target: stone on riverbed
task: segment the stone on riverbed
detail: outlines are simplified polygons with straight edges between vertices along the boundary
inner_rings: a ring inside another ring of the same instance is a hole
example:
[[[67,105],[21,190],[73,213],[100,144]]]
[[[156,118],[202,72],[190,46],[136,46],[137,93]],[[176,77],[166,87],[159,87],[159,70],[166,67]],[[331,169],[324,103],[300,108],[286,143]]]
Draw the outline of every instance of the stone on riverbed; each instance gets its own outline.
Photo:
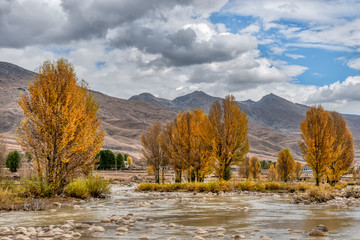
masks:
[[[195,232],[198,234],[205,234],[209,232],[205,229],[199,229]]]
[[[244,235],[232,235],[232,238],[235,239],[246,239],[246,236]]]
[[[99,232],[105,232],[105,229],[101,226],[92,226],[87,230],[90,232],[94,232],[92,233]]]
[[[100,221],[103,223],[110,223],[111,221],[111,219],[107,218],[105,218]]]
[[[195,236],[191,239],[194,240],[204,240],[204,238],[200,236]]]
[[[326,226],[322,225],[318,225],[318,226],[313,228],[308,232],[309,236],[328,236],[328,230]]]
[[[148,236],[142,236],[137,239],[141,240],[150,240],[150,237]]]
[[[215,230],[218,232],[225,232],[227,230],[224,228],[220,227]]]
[[[121,232],[128,232],[128,229],[125,227],[120,227],[118,228],[114,231]]]

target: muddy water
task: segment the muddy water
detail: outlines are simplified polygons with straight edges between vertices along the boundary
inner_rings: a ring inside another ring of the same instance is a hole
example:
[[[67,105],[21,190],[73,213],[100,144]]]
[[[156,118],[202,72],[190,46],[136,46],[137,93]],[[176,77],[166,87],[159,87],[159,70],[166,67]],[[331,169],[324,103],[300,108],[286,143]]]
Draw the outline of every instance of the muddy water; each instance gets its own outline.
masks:
[[[305,206],[291,204],[287,199],[275,195],[255,196],[242,196],[238,195],[226,196],[210,196],[186,194],[151,194],[134,192],[133,188],[114,186],[112,198],[84,204],[81,209],[75,209],[71,207],[61,208],[54,212],[47,211],[39,212],[22,212],[0,213],[0,226],[37,226],[62,224],[67,220],[73,219],[79,222],[94,222],[98,225],[102,225],[106,228],[106,232],[92,237],[85,237],[81,239],[137,239],[141,236],[148,236],[152,239],[167,239],[173,235],[178,239],[191,239],[199,229],[206,229],[208,233],[200,235],[206,239],[219,239],[216,235],[216,229],[222,227],[226,229],[224,239],[230,239],[233,234],[241,234],[249,238],[256,239],[261,236],[265,236],[275,239],[288,239],[292,237],[300,239],[313,239],[306,236],[306,231],[315,226],[322,224],[327,226],[330,233],[329,237],[319,239],[360,239],[360,207],[339,208],[325,205],[309,205]],[[130,227],[127,234],[120,237],[115,235],[115,230],[118,226],[112,223],[108,224],[100,224],[101,219],[115,215],[123,216],[130,213],[145,218],[145,221],[137,221],[134,227]],[[174,223],[178,227],[168,227],[168,223]]]

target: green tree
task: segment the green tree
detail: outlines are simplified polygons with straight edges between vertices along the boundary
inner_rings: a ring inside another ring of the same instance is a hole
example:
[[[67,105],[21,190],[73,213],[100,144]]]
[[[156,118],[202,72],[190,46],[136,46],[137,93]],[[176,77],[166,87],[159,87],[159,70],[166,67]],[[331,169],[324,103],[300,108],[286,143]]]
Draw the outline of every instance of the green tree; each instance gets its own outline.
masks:
[[[16,172],[19,167],[21,159],[21,155],[20,154],[18,151],[13,151],[8,154],[6,162],[6,167],[10,169],[11,172]]]
[[[116,165],[117,169],[120,169],[125,168],[124,157],[121,153],[118,153],[116,156],[115,162],[116,160]]]
[[[103,170],[110,169],[114,167],[115,167],[115,157],[114,153],[110,150],[101,150],[99,153],[99,155],[100,159],[98,168]]]

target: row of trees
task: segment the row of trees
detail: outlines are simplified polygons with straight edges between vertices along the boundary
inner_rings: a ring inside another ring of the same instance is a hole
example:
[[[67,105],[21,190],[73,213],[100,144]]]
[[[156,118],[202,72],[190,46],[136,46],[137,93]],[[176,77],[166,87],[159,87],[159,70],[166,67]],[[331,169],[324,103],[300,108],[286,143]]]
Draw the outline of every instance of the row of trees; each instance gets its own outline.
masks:
[[[299,179],[302,172],[302,164],[299,162],[295,162],[294,158],[293,158],[289,149],[285,148],[279,152],[277,162],[268,165],[271,167],[265,169],[269,169],[267,176],[269,180],[277,180],[280,178],[281,180],[286,182],[291,179]],[[251,158],[247,157],[239,167],[239,176],[243,178],[250,179],[258,179],[261,175],[261,169],[264,169],[263,165],[264,161],[260,161],[257,157],[253,156]]]
[[[184,174],[188,181],[203,181],[205,176],[215,171],[216,175],[223,180],[229,180],[231,177],[231,172],[230,165],[237,164],[243,160],[249,149],[249,145],[247,135],[247,121],[246,114],[239,109],[233,96],[226,96],[222,103],[216,102],[211,106],[208,117],[202,110],[197,110],[187,111],[179,114],[170,122],[163,126],[158,122],[147,128],[141,139],[143,147],[142,152],[149,166],[153,168],[156,182],[160,182],[161,174],[166,166],[170,166],[174,169],[176,177],[176,182],[181,182]]]
[[[216,102],[212,105],[208,117],[200,110],[189,111],[178,114],[172,122],[168,122],[164,128],[158,121],[148,128],[142,136],[143,154],[154,173],[156,182],[160,182],[161,177],[166,166],[170,166],[174,169],[176,176],[176,182],[180,182],[184,172],[188,181],[203,181],[205,175],[215,172],[219,179],[227,180],[231,178],[230,164],[240,164],[239,173],[241,177],[257,179],[261,173],[261,168],[269,168],[268,178],[274,180],[279,178],[285,182],[295,178],[299,179],[302,172],[302,164],[295,161],[289,149],[284,149],[279,152],[276,165],[259,160],[255,157],[249,158],[245,156],[249,149],[247,134],[247,122],[246,115],[237,107],[234,97],[227,95],[222,104]],[[307,111],[305,120],[300,125],[302,141],[298,142],[307,163],[312,169],[317,186],[321,179],[325,178],[331,185],[335,185],[343,174],[347,172],[354,162],[354,153],[352,136],[344,119],[338,113],[325,111],[321,106],[314,106]]]
[[[102,150],[98,153],[97,157],[100,161],[96,164],[98,165],[98,169],[103,169],[103,170],[116,168],[117,169],[122,169],[126,167],[126,162],[128,167],[132,165],[132,158],[126,152],[125,154],[119,153],[115,156],[115,154],[110,150]]]

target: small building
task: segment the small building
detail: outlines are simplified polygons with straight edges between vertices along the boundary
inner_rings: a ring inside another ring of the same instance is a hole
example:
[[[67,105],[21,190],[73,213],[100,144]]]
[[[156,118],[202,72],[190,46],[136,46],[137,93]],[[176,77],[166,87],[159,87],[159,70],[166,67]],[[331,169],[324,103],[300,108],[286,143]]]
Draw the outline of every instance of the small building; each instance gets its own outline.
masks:
[[[303,166],[302,171],[305,172],[312,172],[312,170],[308,165],[304,165],[306,166]]]

